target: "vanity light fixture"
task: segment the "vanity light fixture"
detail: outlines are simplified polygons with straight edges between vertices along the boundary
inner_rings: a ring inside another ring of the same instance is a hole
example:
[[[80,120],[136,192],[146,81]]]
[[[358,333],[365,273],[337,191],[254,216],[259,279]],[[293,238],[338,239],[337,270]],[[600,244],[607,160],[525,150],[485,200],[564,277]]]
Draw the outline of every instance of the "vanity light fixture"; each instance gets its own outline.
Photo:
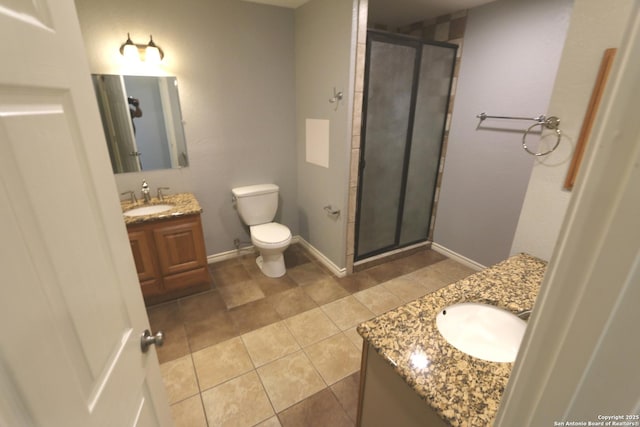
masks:
[[[162,60],[164,56],[163,51],[155,44],[151,35],[150,36],[150,40],[145,49],[145,61],[149,63],[155,64],[159,64]]]
[[[119,50],[122,55],[127,59],[131,61],[135,61],[140,59],[137,45],[133,43],[130,37],[130,33],[127,33],[127,39],[124,44],[122,44]]]
[[[152,64],[159,64],[164,57],[164,53],[162,49],[155,44],[151,35],[150,36],[150,40],[148,44],[137,44],[132,41],[128,32],[127,34],[127,40],[120,47],[120,52],[127,60],[134,61],[143,61]]]

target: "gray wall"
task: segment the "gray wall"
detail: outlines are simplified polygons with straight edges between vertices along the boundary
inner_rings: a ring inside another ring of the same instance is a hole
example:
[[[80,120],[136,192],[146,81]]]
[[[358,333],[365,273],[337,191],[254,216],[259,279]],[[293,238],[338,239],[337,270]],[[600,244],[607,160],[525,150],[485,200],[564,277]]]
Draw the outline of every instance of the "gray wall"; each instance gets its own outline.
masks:
[[[281,208],[277,220],[289,226],[293,234],[298,234],[295,126],[294,15],[292,10],[233,0],[184,1],[158,0],[152,3],[117,0],[98,2],[90,0],[75,0],[92,73],[112,73],[167,74],[177,76],[191,167],[185,169],[116,175],[118,190],[138,190],[143,178],[147,179],[153,191],[159,186],[170,186],[172,192],[190,191],[195,194],[204,209],[203,222],[207,253],[211,255],[233,249],[233,237],[249,240],[248,234],[232,206],[230,189],[236,186],[272,182],[281,186]],[[128,31],[135,43],[146,43],[150,33],[166,53],[161,69],[128,69],[118,51]]]
[[[477,128],[479,122],[476,115],[482,112],[492,115],[534,116],[546,114],[571,12],[572,0],[545,0],[533,2],[521,0],[510,0],[492,3],[469,11],[449,140],[434,234],[434,242],[477,263],[490,265],[508,257],[534,160],[521,147],[522,130],[531,124],[527,122],[486,121],[481,129]]]
[[[352,2],[348,0],[313,0],[295,10],[296,110],[298,195],[300,226],[300,235],[341,269],[345,267],[345,258],[349,155],[350,149],[351,88],[352,10]],[[329,169],[305,161],[305,122],[307,118],[330,120]],[[328,101],[332,96],[334,87],[346,95],[337,108]],[[329,204],[341,211],[341,216],[335,219],[327,215],[323,207]]]

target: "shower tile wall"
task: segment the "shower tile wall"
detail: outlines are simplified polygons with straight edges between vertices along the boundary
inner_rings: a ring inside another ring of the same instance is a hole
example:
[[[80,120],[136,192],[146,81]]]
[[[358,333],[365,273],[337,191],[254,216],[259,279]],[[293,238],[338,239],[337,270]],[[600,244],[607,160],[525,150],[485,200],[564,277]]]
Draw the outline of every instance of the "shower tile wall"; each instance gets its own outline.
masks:
[[[368,0],[359,0],[357,31],[354,94],[351,151],[349,190],[346,255],[346,266],[347,274],[351,274],[353,270],[355,239],[355,227],[358,180],[358,170],[360,154],[360,142],[362,118],[362,110],[364,91],[364,82],[366,47],[367,26],[368,8]]]
[[[442,148],[440,166],[438,174],[428,241],[432,240],[444,165],[447,149],[449,132],[457,82],[460,66],[463,41],[466,24],[467,10],[454,13],[431,19],[417,22],[401,28],[394,29],[378,23],[369,23],[369,27],[419,37],[426,41],[442,41],[451,43],[459,46],[457,53],[448,112]],[[347,240],[347,273],[353,272],[353,266],[355,234],[355,219],[358,182],[358,171],[360,152],[361,117],[363,97],[368,5],[367,0],[360,0],[359,9],[355,85],[351,158]]]

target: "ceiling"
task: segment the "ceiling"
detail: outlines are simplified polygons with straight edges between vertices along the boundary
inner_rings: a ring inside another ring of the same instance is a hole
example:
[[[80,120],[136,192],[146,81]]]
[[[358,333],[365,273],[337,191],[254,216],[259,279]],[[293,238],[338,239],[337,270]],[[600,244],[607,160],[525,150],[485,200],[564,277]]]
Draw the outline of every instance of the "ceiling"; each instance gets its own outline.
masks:
[[[249,2],[265,4],[282,7],[293,8],[297,8],[310,0],[242,0],[245,1],[249,1]]]
[[[392,28],[409,24],[431,18],[479,6],[495,0],[369,0],[368,22],[379,24],[384,24]]]
[[[392,28],[413,23],[419,21],[454,12],[479,6],[495,0],[369,0],[369,22],[384,24]],[[259,3],[267,4],[281,7],[296,8],[310,0],[244,0]]]

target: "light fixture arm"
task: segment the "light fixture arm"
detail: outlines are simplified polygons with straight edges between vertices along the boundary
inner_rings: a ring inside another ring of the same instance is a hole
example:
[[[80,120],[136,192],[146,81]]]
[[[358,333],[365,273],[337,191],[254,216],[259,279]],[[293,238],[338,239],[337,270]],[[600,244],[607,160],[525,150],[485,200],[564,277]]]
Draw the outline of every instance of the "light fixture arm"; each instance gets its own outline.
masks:
[[[146,47],[147,48],[154,48],[158,50],[160,57],[161,61],[164,57],[164,53],[162,49],[158,46],[157,46],[153,40],[152,35],[150,35],[150,40]]]
[[[127,33],[127,40],[121,45],[119,50],[122,55],[124,55],[125,47],[128,46],[138,46],[134,44],[130,37],[130,33]]]

